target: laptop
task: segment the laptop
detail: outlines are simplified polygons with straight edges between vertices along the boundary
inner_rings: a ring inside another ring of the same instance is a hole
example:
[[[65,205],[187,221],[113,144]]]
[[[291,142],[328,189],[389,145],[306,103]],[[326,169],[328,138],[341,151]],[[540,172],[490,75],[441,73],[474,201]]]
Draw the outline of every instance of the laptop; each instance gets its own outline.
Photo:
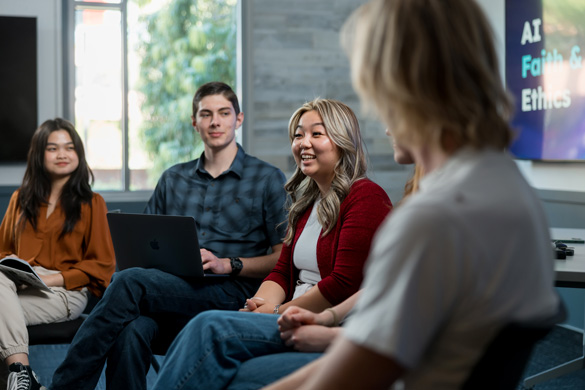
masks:
[[[225,277],[230,276],[210,273],[205,273],[203,269],[195,221],[194,217],[182,216],[121,213],[117,212],[108,212],[107,218],[113,243],[118,270],[122,270],[134,267],[155,268],[180,277]]]

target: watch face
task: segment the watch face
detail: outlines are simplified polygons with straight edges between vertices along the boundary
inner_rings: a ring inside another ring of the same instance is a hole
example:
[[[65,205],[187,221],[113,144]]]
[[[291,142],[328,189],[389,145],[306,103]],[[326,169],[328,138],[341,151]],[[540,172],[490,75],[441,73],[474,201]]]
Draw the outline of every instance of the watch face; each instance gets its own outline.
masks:
[[[243,265],[242,261],[238,258],[231,258],[230,260],[230,264],[232,268],[232,273],[239,273],[243,267]]]

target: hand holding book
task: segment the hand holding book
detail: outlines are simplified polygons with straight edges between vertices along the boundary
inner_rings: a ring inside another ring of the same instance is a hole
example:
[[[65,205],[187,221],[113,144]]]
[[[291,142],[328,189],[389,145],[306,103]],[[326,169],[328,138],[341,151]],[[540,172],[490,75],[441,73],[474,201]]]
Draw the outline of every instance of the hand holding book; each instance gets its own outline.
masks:
[[[49,287],[64,287],[65,285],[64,279],[62,274],[60,273],[48,274],[37,273],[42,281]]]
[[[15,282],[15,284],[19,285],[23,284],[28,286],[32,286],[44,291],[52,293],[53,292],[29,264],[29,263],[15,256],[11,255],[0,260],[0,272],[2,272],[9,278]]]

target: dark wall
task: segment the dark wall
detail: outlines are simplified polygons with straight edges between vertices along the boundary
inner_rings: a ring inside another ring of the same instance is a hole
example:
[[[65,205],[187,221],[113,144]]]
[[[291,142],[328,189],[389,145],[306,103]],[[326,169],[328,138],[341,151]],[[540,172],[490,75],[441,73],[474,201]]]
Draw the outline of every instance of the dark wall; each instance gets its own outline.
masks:
[[[10,200],[10,198],[12,194],[17,188],[17,186],[0,186],[0,215],[3,217]]]
[[[106,203],[109,210],[119,210],[123,212],[130,213],[142,213],[146,205],[146,201],[131,201],[127,202],[123,201],[107,201],[107,193],[99,193],[106,199]],[[5,212],[10,200],[11,195],[17,188],[17,186],[0,186],[0,216],[3,218]]]
[[[541,190],[536,190],[541,199],[551,227],[576,228],[585,229],[585,193],[563,191]],[[129,202],[117,200],[118,201],[107,201],[108,210],[119,210],[123,212],[134,213],[142,213],[147,201],[129,201]],[[14,186],[0,186],[0,215],[3,216],[9,202],[11,194],[18,187]],[[101,193],[107,199],[107,193]]]
[[[146,203],[145,201],[131,201],[127,202],[115,201],[106,201],[107,206],[109,211],[118,210],[121,212],[128,213],[143,213]]]

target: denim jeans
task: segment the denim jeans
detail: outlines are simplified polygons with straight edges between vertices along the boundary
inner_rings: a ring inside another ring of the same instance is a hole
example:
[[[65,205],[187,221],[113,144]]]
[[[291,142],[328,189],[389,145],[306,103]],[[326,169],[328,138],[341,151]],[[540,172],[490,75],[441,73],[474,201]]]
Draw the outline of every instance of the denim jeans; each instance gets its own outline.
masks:
[[[101,299],[78,331],[63,362],[55,372],[50,389],[59,390],[94,389],[107,359],[106,378],[108,389],[146,389],[146,375],[151,362],[153,341],[163,338],[172,340],[180,328],[198,313],[209,309],[236,310],[244,305],[246,297],[253,296],[262,280],[239,278],[225,278],[185,279],[154,269],[131,268],[117,273]],[[162,327],[160,321],[162,317],[166,323],[174,324],[174,334]]]
[[[230,390],[257,390],[282,378],[322,356],[322,353],[283,352],[285,353],[272,354],[254,358],[247,361],[242,364],[234,378],[227,388]]]
[[[278,379],[319,356],[321,354],[307,354],[295,352],[285,346],[280,337],[277,324],[278,315],[237,312],[208,311],[197,316],[186,325],[169,349],[154,386],[154,390],[193,389],[257,388]],[[268,367],[263,365],[269,361]]]

